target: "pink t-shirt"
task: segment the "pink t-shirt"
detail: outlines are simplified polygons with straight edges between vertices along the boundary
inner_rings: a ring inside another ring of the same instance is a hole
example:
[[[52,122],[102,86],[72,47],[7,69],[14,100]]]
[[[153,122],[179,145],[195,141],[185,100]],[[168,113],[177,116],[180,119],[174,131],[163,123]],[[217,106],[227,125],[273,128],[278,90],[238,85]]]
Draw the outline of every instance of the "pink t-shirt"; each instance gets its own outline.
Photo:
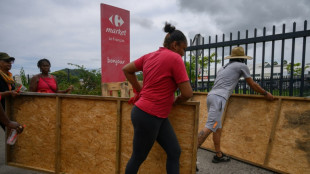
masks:
[[[143,87],[140,93],[140,99],[134,104],[138,107],[149,114],[162,118],[167,118],[169,114],[173,104],[175,98],[174,94],[177,88],[177,84],[184,82],[189,80],[182,57],[178,54],[164,47],[160,47],[157,51],[147,54],[136,60],[134,62],[137,69],[143,71]]]
[[[56,82],[54,78],[52,77],[40,77],[37,85],[37,92],[46,93],[55,93],[56,91]]]

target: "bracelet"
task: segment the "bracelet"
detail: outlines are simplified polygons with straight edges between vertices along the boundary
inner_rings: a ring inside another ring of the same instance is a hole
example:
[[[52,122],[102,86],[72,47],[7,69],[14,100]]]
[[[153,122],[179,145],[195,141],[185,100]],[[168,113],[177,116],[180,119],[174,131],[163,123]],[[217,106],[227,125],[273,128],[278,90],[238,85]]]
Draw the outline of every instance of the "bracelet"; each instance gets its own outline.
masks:
[[[267,91],[266,91],[260,95],[265,95],[263,96],[267,95]]]

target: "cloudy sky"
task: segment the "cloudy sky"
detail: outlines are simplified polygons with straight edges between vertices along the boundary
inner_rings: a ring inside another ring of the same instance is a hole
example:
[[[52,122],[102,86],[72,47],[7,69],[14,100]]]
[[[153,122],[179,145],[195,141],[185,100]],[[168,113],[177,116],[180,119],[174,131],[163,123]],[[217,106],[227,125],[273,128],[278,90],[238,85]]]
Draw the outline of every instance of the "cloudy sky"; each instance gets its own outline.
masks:
[[[139,0],[98,0],[0,0],[0,51],[8,53],[16,58],[15,62],[12,69],[13,74],[18,74],[22,66],[25,70],[26,74],[36,74],[40,72],[36,66],[37,61],[42,58],[48,58],[51,62],[53,71],[65,68],[75,68],[67,64],[71,63],[82,65],[89,69],[100,68],[101,64],[100,3],[103,3],[125,9],[130,11],[130,60],[132,61],[146,53],[153,51],[162,45],[165,34],[162,30],[165,22],[168,21],[184,32],[188,39],[192,39],[194,35],[199,33],[206,37],[225,34],[241,32],[241,38],[245,30],[249,30],[249,36],[253,35],[254,28],[258,28],[258,34],[261,35],[264,25],[267,29],[267,33],[271,33],[273,24],[278,27],[276,32],[280,34],[283,22],[287,25],[286,31],[291,31],[293,22],[297,22],[297,30],[302,30],[304,21],[309,20],[310,12],[310,0],[236,0],[232,1],[228,0],[162,0],[151,1]]]

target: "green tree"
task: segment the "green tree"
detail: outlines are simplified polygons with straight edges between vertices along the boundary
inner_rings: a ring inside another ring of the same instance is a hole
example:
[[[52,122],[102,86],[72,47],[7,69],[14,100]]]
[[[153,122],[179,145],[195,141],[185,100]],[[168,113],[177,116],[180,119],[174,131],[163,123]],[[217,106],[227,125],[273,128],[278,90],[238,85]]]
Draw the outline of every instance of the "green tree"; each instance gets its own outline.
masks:
[[[64,70],[59,70],[61,71],[57,71],[52,73],[51,74],[55,76],[57,80],[58,87],[60,90],[64,90],[68,88],[71,85],[75,86],[79,86],[79,78],[76,76],[72,76],[70,73],[69,80],[68,82],[68,75],[66,71]]]
[[[186,61],[185,64],[188,76],[191,78],[191,83],[195,83],[196,67],[196,56],[193,56],[192,54],[191,60],[191,64],[190,61]],[[198,68],[202,68],[202,64],[203,65],[204,71],[208,68],[208,64],[210,59],[210,63],[214,63],[216,54],[214,53],[213,53],[209,56],[205,56],[204,55],[203,60],[201,56],[198,57]],[[222,61],[220,60],[218,60],[215,62],[219,63]],[[198,77],[201,77],[200,73],[198,73]],[[206,74],[205,74],[203,75],[208,75]],[[191,68],[191,73],[190,71]]]
[[[101,95],[101,71],[100,69],[96,70],[87,70],[82,64],[82,66],[70,63],[67,64],[74,66],[78,69],[79,74],[78,77],[79,81],[78,83],[74,85],[74,89],[72,93],[74,94],[93,95]]]
[[[29,87],[28,79],[27,78],[25,74],[25,72],[23,68],[23,66],[20,71],[20,76],[22,84],[22,85],[28,89]]]
[[[293,74],[294,76],[301,75],[302,70],[301,63],[295,63],[293,66]],[[286,69],[289,75],[291,72],[291,63],[289,63],[288,65],[287,63]],[[304,71],[305,70],[310,67],[307,65],[304,67]]]

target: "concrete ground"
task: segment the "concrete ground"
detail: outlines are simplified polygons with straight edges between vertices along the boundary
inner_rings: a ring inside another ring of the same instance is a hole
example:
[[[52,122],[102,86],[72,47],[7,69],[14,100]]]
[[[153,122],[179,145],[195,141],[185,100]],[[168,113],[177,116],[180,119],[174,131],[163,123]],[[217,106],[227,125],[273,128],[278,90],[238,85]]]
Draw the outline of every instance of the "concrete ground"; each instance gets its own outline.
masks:
[[[198,159],[197,166],[199,170],[196,174],[276,174],[276,172],[269,171],[269,170],[254,166],[250,164],[233,159],[232,159],[228,162],[220,163],[214,164],[216,163],[212,163],[212,159],[215,154],[212,152],[203,149],[199,149],[198,152]]]
[[[213,153],[203,149],[199,149],[198,152],[198,166],[199,170],[200,171],[195,174],[274,174],[274,172],[263,169],[243,162],[236,160],[232,159],[230,162],[224,163],[215,164],[211,162],[212,159],[214,154]],[[43,172],[38,172],[9,166],[5,165],[5,142],[4,133],[1,128],[0,131],[0,174],[43,174]]]

